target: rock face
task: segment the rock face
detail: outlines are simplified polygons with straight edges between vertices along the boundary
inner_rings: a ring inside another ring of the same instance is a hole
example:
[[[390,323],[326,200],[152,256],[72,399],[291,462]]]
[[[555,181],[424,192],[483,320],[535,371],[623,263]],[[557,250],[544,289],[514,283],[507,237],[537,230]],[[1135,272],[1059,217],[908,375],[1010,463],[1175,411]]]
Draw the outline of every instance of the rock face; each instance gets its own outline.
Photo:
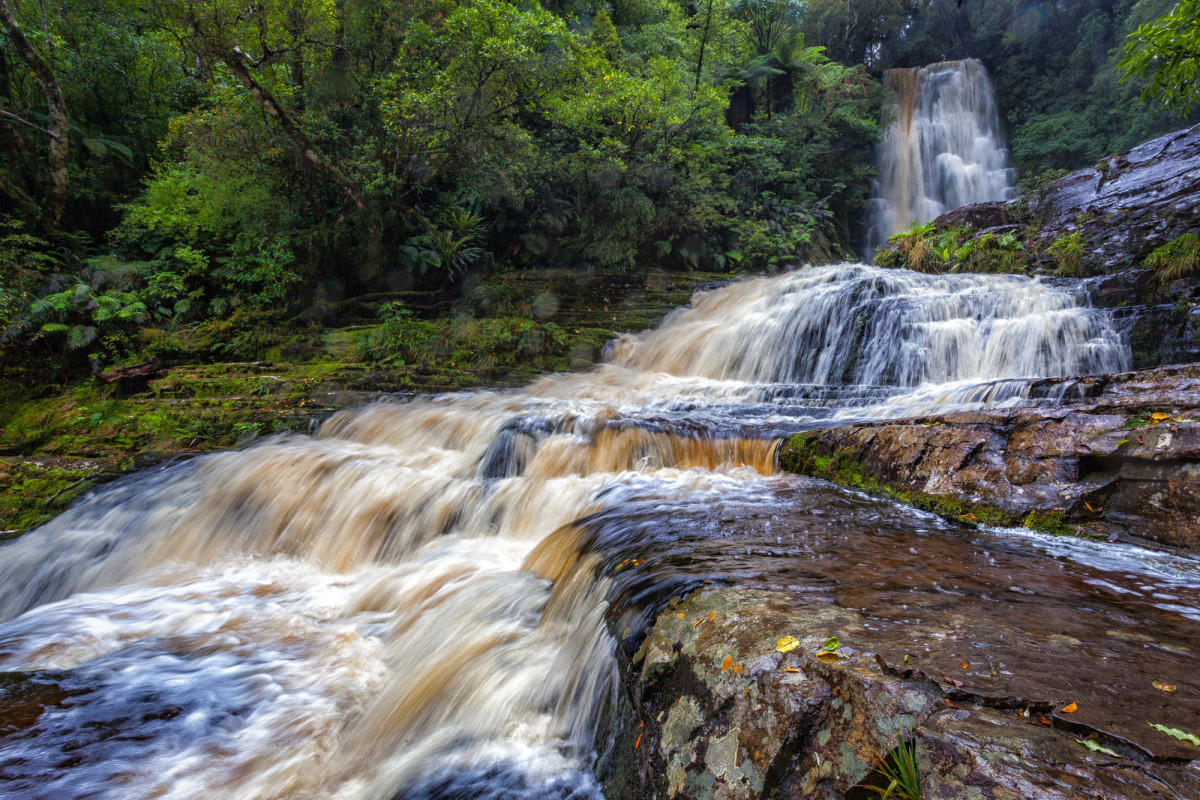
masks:
[[[780,592],[718,589],[699,592],[663,613],[626,669],[623,725],[617,728],[607,766],[606,796],[614,798],[686,798],[726,800],[877,797],[866,786],[888,787],[877,765],[903,740],[914,745],[925,800],[1002,800],[1108,798],[1200,797],[1200,776],[1188,763],[1194,754],[1167,741],[1157,754],[1061,710],[1048,696],[1037,699],[1006,693],[1011,687],[987,686],[987,665],[939,664],[936,657],[908,655],[893,642],[881,641],[876,627],[858,613]],[[927,632],[941,649],[988,635],[961,620],[949,619]],[[832,633],[841,637],[837,655],[819,655]],[[1079,741],[1091,736],[1109,753],[1085,750]],[[793,636],[799,644],[789,652],[779,653],[779,639]]]
[[[1141,258],[1160,245],[1200,226],[1200,126],[1194,126],[1147,142],[1126,153],[1109,158],[1092,168],[1076,171],[1049,185],[1030,205],[1030,211],[1040,222],[1040,237],[1049,240],[1062,233],[1077,230],[1082,232],[1098,262],[1109,271]]]
[[[795,435],[780,452],[784,469],[884,491],[942,514],[1004,525],[1021,524],[1054,532],[1076,532],[1105,537],[1130,535],[1170,545],[1200,549],[1200,365],[1067,381],[1044,381],[1040,390],[1078,395],[1074,401],[1058,407],[965,412],[892,423],[867,423]]]

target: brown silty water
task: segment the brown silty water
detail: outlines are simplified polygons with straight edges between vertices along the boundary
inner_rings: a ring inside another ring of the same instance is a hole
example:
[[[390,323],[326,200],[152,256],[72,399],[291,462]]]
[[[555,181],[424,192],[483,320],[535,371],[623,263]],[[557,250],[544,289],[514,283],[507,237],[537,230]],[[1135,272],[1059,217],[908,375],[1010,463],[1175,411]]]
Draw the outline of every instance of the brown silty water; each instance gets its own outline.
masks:
[[[666,598],[708,582],[764,586],[794,593],[798,603],[836,603],[872,619],[873,644],[886,659],[915,655],[934,668],[967,660],[988,694],[1030,704],[1078,694],[1082,718],[1119,731],[1153,758],[1155,744],[1132,722],[1152,676],[1177,684],[1180,703],[1160,719],[1195,729],[1194,625],[1200,610],[1200,580],[1190,557],[1005,531],[973,532],[814,481],[776,474],[775,451],[783,434],[846,420],[1029,402],[1028,378],[1126,368],[1129,350],[1107,316],[1076,289],[999,276],[922,276],[850,264],[746,281],[699,296],[656,331],[618,341],[608,362],[587,373],[548,377],[520,391],[463,393],[375,404],[334,416],[315,437],[288,437],[155,470],[110,487],[0,551],[1,795],[17,798],[338,798],[601,797],[591,773],[596,723],[615,687],[615,648],[632,645]]]

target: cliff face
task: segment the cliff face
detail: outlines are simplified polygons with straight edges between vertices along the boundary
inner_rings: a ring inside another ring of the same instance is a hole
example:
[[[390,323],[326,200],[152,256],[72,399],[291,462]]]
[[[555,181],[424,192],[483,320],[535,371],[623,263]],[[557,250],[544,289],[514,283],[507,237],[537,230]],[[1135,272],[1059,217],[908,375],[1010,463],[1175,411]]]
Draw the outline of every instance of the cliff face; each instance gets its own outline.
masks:
[[[1031,213],[1040,223],[1039,237],[1047,244],[1060,234],[1082,231],[1093,263],[1107,272],[1134,264],[1160,246],[1200,226],[1200,125],[1163,136],[1087,169],[1080,170],[1055,181],[1028,205]]]

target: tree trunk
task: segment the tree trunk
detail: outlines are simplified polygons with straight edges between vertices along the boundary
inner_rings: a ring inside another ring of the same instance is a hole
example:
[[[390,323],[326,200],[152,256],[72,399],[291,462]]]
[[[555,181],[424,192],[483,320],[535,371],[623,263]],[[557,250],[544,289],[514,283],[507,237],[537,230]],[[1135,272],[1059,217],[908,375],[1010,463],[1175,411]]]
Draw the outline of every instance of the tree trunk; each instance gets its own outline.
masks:
[[[0,0],[0,21],[14,48],[30,69],[44,93],[47,105],[49,143],[48,148],[48,161],[51,179],[51,187],[49,199],[49,216],[51,223],[56,225],[60,222],[67,201],[69,146],[68,114],[65,101],[50,67],[38,54],[21,30],[13,10],[6,0]]]
[[[319,172],[340,187],[349,199],[359,210],[364,207],[363,201],[354,188],[348,177],[325,157],[266,88],[255,79],[238,50],[234,49],[217,54],[270,117],[275,120],[300,151],[304,159]]]

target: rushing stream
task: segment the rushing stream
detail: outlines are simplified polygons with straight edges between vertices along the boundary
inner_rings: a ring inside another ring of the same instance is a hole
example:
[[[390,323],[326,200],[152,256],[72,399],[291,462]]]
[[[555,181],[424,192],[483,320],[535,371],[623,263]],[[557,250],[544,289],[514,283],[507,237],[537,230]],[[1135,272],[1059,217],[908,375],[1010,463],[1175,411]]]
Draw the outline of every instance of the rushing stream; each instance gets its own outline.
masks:
[[[902,417],[931,411],[1053,401],[1029,397],[1029,378],[1127,369],[1129,350],[1109,318],[1072,285],[1005,276],[926,276],[849,264],[745,281],[698,296],[654,331],[617,340],[607,362],[585,373],[547,377],[520,391],[482,391],[384,402],[337,414],[314,437],[290,436],[153,470],[98,491],[56,520],[0,550],[0,671],[0,689],[9,710],[0,727],[0,795],[15,798],[600,798],[592,772],[596,720],[615,687],[615,647],[604,617],[619,594],[628,627],[648,622],[658,597],[709,581],[744,581],[802,592],[825,592],[919,638],[902,598],[917,585],[966,586],[953,601],[985,625],[1018,625],[985,600],[1017,583],[1059,604],[1127,597],[1125,624],[1185,630],[1200,618],[1200,579],[1187,559],[1119,546],[1104,548],[1006,531],[971,534],[934,518],[776,471],[777,442],[786,433],[849,419]],[[606,560],[637,552],[657,566],[616,574]],[[1087,650],[1100,622],[1082,612],[1068,625]],[[870,565],[856,584],[838,559]]]

